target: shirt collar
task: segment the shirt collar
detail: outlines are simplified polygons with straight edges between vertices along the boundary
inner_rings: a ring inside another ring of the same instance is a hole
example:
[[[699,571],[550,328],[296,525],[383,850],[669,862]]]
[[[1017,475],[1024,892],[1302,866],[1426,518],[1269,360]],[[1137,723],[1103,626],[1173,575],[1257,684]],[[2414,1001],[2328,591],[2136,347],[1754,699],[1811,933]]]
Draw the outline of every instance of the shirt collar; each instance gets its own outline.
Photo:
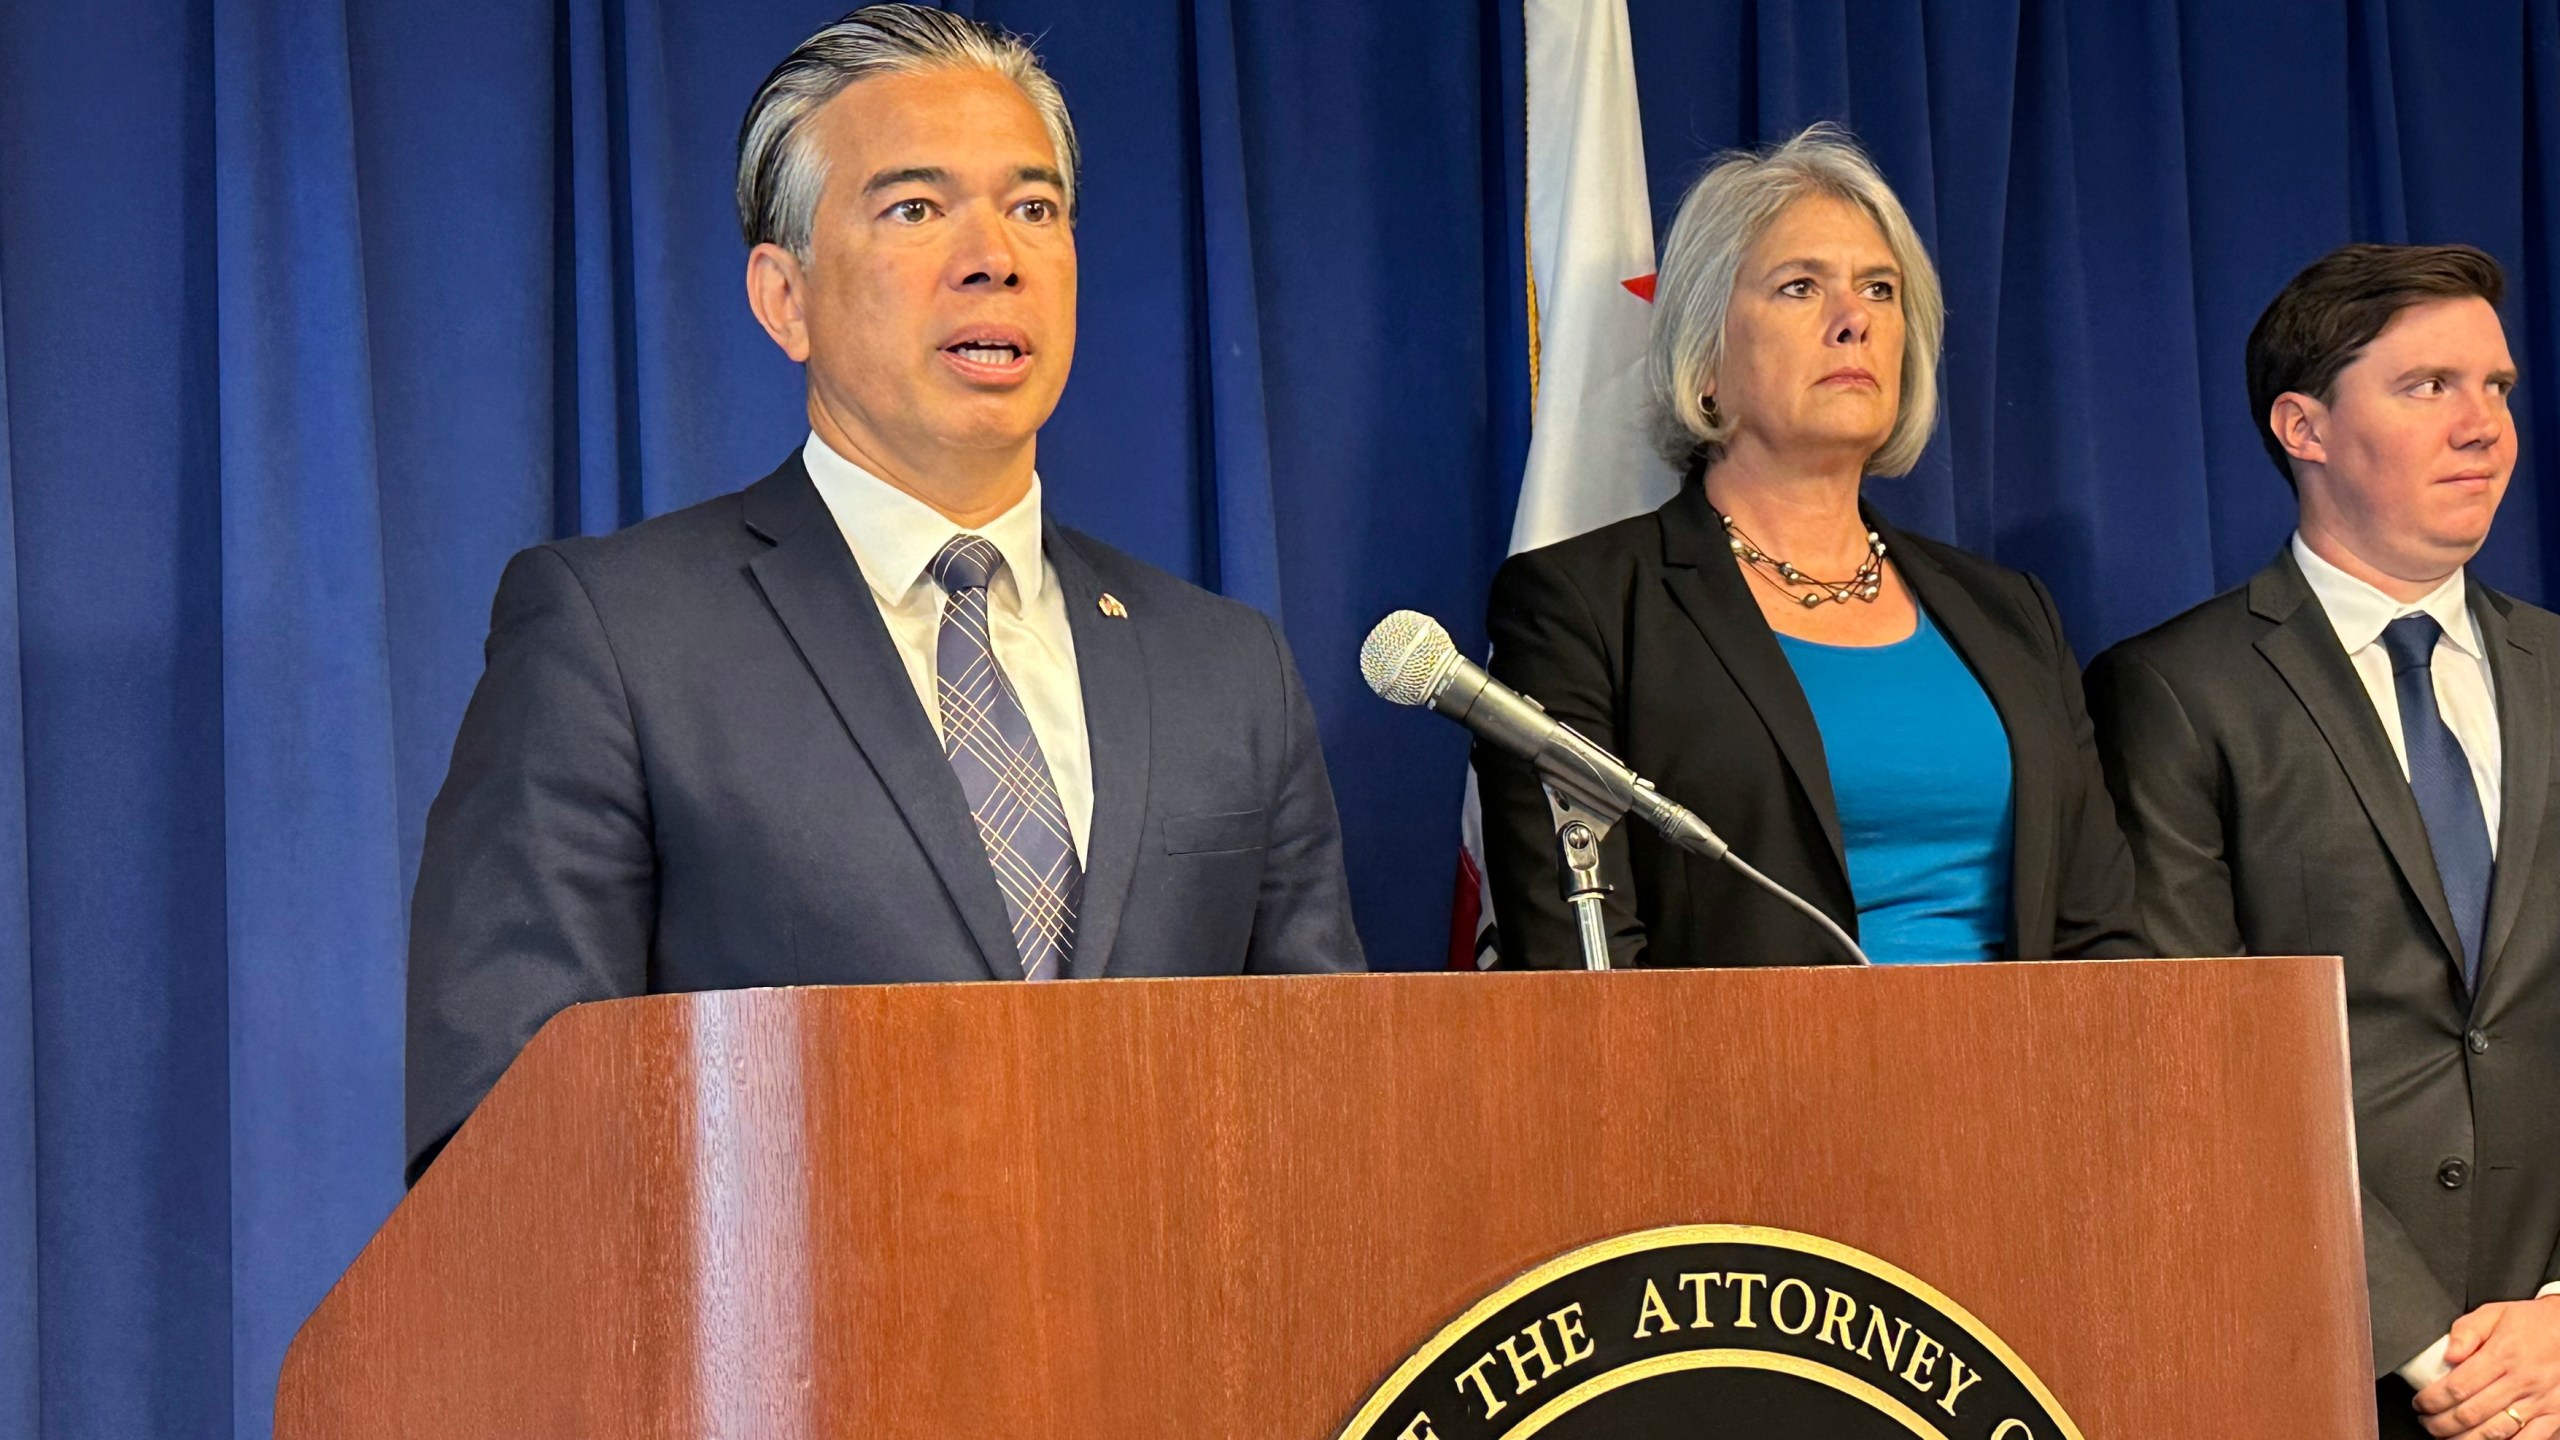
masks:
[[[2402,602],[2317,555],[2296,531],[2291,543],[2292,553],[2346,652],[2352,656],[2378,640],[2388,623],[2410,614],[2425,613],[2436,619],[2448,641],[2476,660],[2485,653],[2467,603],[2466,571],[2458,568],[2430,593],[2414,602]]]
[[[801,452],[805,467],[843,535],[868,585],[882,604],[893,607],[905,604],[919,583],[930,583],[925,569],[952,537],[962,533],[976,533],[994,544],[1005,558],[1006,566],[991,587],[991,599],[1018,607],[1039,599],[1045,579],[1042,545],[1042,487],[1036,472],[1024,497],[1000,516],[969,532],[918,498],[890,484],[837,453],[813,432]]]

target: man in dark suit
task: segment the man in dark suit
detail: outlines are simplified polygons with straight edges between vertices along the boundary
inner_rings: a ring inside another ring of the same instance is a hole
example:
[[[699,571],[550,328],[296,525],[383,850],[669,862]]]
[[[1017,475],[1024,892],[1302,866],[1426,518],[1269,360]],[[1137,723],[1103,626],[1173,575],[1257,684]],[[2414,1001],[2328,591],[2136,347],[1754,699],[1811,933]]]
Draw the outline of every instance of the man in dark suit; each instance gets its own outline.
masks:
[[[430,819],[412,921],[407,1106],[413,1179],[549,1015],[580,1000],[743,986],[1360,969],[1332,797],[1304,691],[1271,623],[1045,518],[1035,438],[1064,386],[1075,338],[1074,141],[1057,89],[1018,39],[936,10],[883,5],[851,14],[799,47],[763,86],[742,130],[739,188],[751,307],[775,342],[806,367],[811,436],[777,471],[742,491],[611,536],[546,544],[515,557],[499,586],[482,677]]]
[[[2247,342],[2249,396],[2270,454],[2296,491],[2299,525],[2290,545],[2248,583],[2102,655],[2087,677],[2103,758],[2137,865],[2145,930],[2165,954],[2305,953],[2343,955],[2381,1433],[2539,1440],[2560,1432],[2560,1297],[2560,1190],[2560,888],[2546,868],[2560,859],[2560,807],[2552,793],[2560,728],[2560,617],[2468,580],[2464,567],[2485,539],[2515,463],[2514,368],[2496,310],[2504,280],[2493,260],[2472,248],[2355,245],[2317,261],[2275,298]]]

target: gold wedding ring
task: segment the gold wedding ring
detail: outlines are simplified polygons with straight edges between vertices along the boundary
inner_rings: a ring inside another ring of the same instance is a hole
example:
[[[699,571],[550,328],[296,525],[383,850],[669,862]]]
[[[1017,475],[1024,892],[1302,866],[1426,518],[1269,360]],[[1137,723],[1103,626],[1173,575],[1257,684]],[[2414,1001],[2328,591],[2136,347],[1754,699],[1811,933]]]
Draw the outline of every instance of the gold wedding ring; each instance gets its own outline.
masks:
[[[2504,1415],[2516,1424],[2519,1433],[2527,1423],[2527,1418],[2519,1412],[2516,1405],[2512,1403],[2504,1408]]]

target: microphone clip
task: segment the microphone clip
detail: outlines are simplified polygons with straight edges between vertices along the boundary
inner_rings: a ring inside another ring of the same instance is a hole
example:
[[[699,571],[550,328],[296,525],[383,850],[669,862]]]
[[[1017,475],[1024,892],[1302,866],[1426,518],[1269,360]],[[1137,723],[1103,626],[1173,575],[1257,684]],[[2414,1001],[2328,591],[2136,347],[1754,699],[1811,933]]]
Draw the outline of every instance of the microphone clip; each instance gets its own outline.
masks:
[[[1542,775],[1541,784],[1555,828],[1559,874],[1563,897],[1574,912],[1585,970],[1603,972],[1612,968],[1602,900],[1609,888],[1601,876],[1601,844],[1626,815],[1628,807],[1591,794],[1585,786],[1562,787]]]

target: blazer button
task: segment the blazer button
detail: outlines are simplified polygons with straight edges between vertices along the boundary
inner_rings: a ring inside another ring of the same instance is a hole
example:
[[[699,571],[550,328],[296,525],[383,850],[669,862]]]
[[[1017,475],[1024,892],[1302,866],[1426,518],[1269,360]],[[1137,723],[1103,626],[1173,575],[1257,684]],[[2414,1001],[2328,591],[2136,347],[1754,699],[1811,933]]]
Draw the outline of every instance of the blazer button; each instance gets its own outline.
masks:
[[[2465,1043],[2472,1054],[2484,1054],[2489,1048],[2489,1039],[2481,1029],[2473,1028],[2468,1031],[2465,1037]]]
[[[2463,1187],[2468,1177],[2468,1163],[2460,1158],[2448,1158],[2441,1163],[2436,1173],[2436,1177],[2440,1185],[2449,1190],[2457,1190]]]

